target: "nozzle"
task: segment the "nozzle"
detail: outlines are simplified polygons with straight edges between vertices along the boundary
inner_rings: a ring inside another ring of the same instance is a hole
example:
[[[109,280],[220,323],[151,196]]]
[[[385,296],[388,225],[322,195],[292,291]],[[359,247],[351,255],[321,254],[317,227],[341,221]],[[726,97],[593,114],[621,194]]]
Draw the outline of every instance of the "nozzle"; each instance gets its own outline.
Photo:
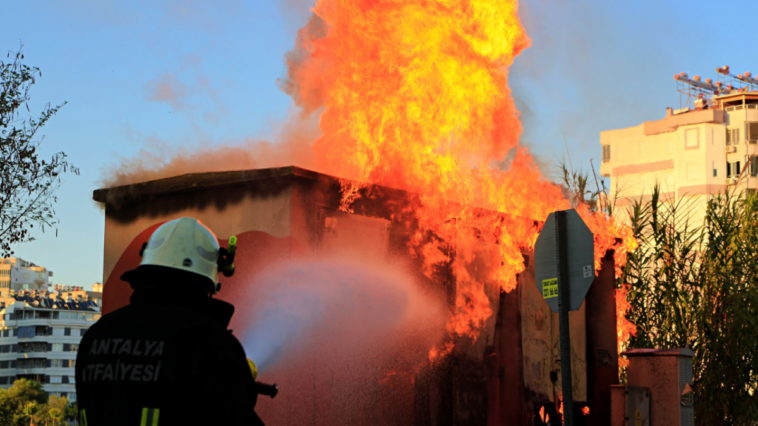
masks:
[[[278,385],[274,384],[272,385],[260,382],[255,382],[255,392],[260,395],[265,395],[274,398],[278,393]]]
[[[227,249],[222,248],[220,251],[219,264],[219,269],[223,274],[224,276],[229,277],[233,276],[235,269],[234,260],[236,251],[237,243],[237,236],[231,236],[229,240],[229,245]]]
[[[235,236],[231,236],[229,240],[229,244],[228,251],[229,254],[234,255],[236,251],[237,239],[237,237]]]

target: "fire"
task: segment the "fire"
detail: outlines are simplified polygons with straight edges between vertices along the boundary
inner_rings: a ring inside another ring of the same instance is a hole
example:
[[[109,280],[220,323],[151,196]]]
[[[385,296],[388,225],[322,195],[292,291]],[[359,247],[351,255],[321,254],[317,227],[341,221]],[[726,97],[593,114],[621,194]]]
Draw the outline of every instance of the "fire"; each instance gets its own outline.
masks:
[[[283,85],[306,113],[321,111],[320,128],[323,134],[313,145],[318,169],[359,183],[343,183],[342,210],[349,211],[362,185],[377,184],[418,192],[422,205],[416,212],[419,228],[409,247],[412,254],[425,260],[427,276],[452,260],[471,260],[483,241],[499,247],[501,264],[496,278],[506,293],[517,287],[517,274],[525,269],[522,251],[532,249],[540,228],[532,219],[542,221],[553,211],[570,207],[557,185],[544,178],[526,148],[518,144],[522,126],[508,84],[508,68],[530,41],[518,17],[518,0],[471,0],[458,2],[445,0],[316,0],[313,19],[298,34],[297,48],[289,57],[289,78]],[[456,270],[456,301],[446,329],[451,336],[477,336],[483,323],[492,313],[482,282]],[[625,248],[626,234],[615,222],[583,210],[582,214],[596,234],[596,267],[608,248]],[[452,351],[451,344],[429,351],[431,361]],[[482,214],[482,209],[508,214],[504,215]],[[623,260],[626,251],[617,250],[617,260]]]
[[[544,406],[542,407],[541,407],[539,412],[540,418],[543,423],[548,423],[550,418],[549,414],[545,412],[545,410]]]
[[[587,406],[581,408],[583,416],[588,416],[590,413],[590,408]]]
[[[626,318],[626,313],[631,309],[631,305],[627,300],[627,295],[631,287],[629,284],[624,284],[615,291],[615,296],[617,312],[618,351],[619,355],[624,350],[630,336],[636,336],[636,326],[628,320]],[[625,358],[619,358],[619,367],[622,368],[628,365],[629,361]]]

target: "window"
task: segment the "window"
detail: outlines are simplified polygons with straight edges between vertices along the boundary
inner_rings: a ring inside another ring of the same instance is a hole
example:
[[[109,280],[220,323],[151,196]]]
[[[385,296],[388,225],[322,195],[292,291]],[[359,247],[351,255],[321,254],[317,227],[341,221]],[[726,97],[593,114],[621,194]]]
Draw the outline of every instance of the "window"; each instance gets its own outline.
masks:
[[[84,337],[83,336],[85,335],[86,331],[86,329],[81,329],[79,330],[80,336]]]
[[[75,352],[77,352],[79,348],[79,344],[70,344],[70,351]]]
[[[52,361],[51,359],[51,368],[63,368],[64,366],[63,362],[64,360],[57,359],[53,359]]]
[[[712,163],[713,177],[718,177],[718,171],[717,164],[715,161],[713,162]]]
[[[71,368],[75,368],[76,362],[75,358],[74,360],[69,360],[69,367]]]
[[[62,377],[60,376],[49,376],[49,383],[53,384],[57,384],[62,383]]]
[[[52,346],[52,351],[59,351],[57,352],[63,351],[63,344],[61,343],[53,343]]]
[[[0,369],[8,369],[9,367],[9,361],[0,361]]]
[[[611,157],[611,146],[609,145],[602,145],[602,162],[605,163],[610,161]]]
[[[18,337],[21,338],[28,338],[35,337],[36,331],[36,327],[32,326],[26,326],[22,327],[18,327]]]
[[[747,129],[747,134],[749,142],[749,143],[753,144],[758,143],[758,122],[754,122],[756,123],[746,123]]]
[[[758,176],[758,157],[751,157],[753,158],[749,158],[750,168],[749,166],[750,177],[754,177]]]
[[[727,129],[726,132],[726,145],[737,145],[740,141],[740,133],[739,129]]]
[[[741,162],[738,161],[734,162],[728,162],[727,165],[727,177],[731,178],[732,177],[739,177],[741,171],[740,168],[740,163]]]
[[[687,129],[685,132],[685,149],[695,149],[699,148],[699,128],[694,128],[692,129]]]
[[[51,317],[51,312],[49,311],[35,311],[35,319],[50,319]]]
[[[71,329],[70,327],[66,327],[65,329],[64,327],[64,336],[71,336]]]

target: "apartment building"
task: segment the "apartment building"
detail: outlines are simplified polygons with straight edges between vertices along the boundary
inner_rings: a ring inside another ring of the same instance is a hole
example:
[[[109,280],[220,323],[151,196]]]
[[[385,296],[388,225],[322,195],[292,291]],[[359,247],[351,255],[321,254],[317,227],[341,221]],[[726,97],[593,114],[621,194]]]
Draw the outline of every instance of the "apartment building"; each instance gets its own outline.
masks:
[[[758,189],[758,80],[750,78],[750,74],[731,77],[727,66],[716,70],[738,81],[748,78],[741,87],[700,80],[697,76],[692,80],[682,72],[676,79],[691,83],[695,86],[684,93],[695,98],[692,106],[676,110],[668,109],[664,118],[632,127],[601,132],[602,161],[600,173],[611,180],[610,199],[616,201],[616,206],[622,208],[631,206],[635,201],[648,201],[655,184],[661,185],[661,199],[669,201],[684,200],[689,209],[693,225],[702,223],[709,198],[728,189],[739,191]]]
[[[19,258],[0,258],[0,297],[8,297],[11,290],[19,291],[28,290],[48,291],[49,278],[53,276],[53,272],[45,268]]]
[[[71,402],[76,401],[75,378],[75,370],[76,356],[81,338],[92,324],[100,318],[100,307],[84,290],[72,293],[54,293],[34,291],[12,291],[9,297],[0,299],[0,387],[9,388],[17,379],[24,378],[33,379],[43,384],[43,388],[49,395],[67,397]],[[96,294],[98,300],[102,297]]]

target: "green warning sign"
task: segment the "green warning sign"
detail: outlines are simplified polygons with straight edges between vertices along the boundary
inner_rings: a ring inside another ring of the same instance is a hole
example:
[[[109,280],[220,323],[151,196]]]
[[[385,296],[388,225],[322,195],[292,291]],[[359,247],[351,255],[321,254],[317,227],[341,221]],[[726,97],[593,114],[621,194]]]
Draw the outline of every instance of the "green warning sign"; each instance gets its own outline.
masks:
[[[545,299],[556,297],[558,296],[558,281],[556,277],[551,279],[543,280],[542,283],[542,294]]]

